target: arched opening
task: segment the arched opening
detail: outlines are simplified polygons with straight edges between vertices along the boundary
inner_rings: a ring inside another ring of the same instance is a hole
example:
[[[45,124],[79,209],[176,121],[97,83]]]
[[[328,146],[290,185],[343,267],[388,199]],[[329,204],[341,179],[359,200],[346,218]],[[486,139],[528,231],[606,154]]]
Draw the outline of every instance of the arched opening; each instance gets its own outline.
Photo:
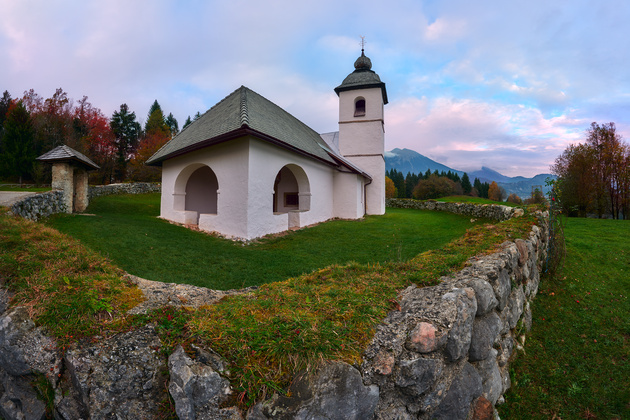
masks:
[[[173,193],[174,198],[173,205],[173,210],[187,213],[184,223],[192,223],[199,224],[199,214],[218,214],[218,189],[219,189],[217,177],[210,167],[202,164],[194,164],[187,167],[181,171],[176,180]]]
[[[355,117],[364,116],[366,115],[366,102],[364,98],[360,97],[355,100],[355,110],[354,115]]]
[[[307,175],[302,168],[294,164],[290,164],[283,167],[277,174],[274,182],[273,205],[273,213],[286,213],[290,211],[306,211],[310,210],[310,186]]]
[[[218,182],[215,173],[207,166],[202,166],[191,174],[186,184],[185,211],[195,211],[199,214],[217,214],[217,200]]]

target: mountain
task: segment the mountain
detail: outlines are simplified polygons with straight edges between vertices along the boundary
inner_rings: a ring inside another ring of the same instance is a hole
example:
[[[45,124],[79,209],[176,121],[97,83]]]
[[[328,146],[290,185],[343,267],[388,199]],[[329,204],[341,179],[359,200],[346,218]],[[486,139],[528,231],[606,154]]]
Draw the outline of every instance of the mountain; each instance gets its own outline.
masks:
[[[545,184],[546,178],[556,178],[551,174],[539,174],[531,178],[527,178],[522,176],[509,177],[487,167],[482,167],[480,170],[468,172],[469,177],[472,183],[476,177],[482,182],[489,182],[496,181],[498,185],[504,188],[508,194],[514,193],[523,198],[531,197],[532,188],[541,187],[544,193],[547,193],[549,189]],[[461,176],[465,172],[456,170],[428,158],[413,150],[396,148],[392,150],[385,152],[385,157],[386,170],[395,169],[405,175],[409,172],[418,174],[425,173],[428,168],[432,172],[436,170],[448,172],[449,171],[457,173]]]
[[[424,173],[429,169],[433,172],[436,168],[439,172],[446,171],[456,172],[461,176],[463,172],[453,170],[447,166],[434,161],[412,150],[396,148],[385,153],[386,172],[392,168],[406,175],[408,172],[417,174]]]

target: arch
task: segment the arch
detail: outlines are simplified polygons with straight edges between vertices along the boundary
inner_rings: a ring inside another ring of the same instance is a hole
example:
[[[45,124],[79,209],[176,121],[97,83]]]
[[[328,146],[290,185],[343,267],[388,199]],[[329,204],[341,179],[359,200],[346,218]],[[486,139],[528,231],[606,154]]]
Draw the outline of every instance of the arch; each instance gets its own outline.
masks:
[[[366,115],[366,102],[365,98],[361,97],[357,97],[355,100],[355,110],[354,115],[355,117],[364,116]]]
[[[182,211],[193,211],[197,213],[196,221],[199,221],[199,214],[218,214],[218,191],[219,189],[218,180],[215,173],[209,166],[202,164],[193,164],[183,169],[178,176],[175,182],[173,210]]]
[[[279,170],[274,181],[273,200],[273,211],[276,213],[285,213],[298,210],[302,211],[306,211],[310,210],[311,195],[308,177],[305,172],[300,166],[293,164],[287,164]]]

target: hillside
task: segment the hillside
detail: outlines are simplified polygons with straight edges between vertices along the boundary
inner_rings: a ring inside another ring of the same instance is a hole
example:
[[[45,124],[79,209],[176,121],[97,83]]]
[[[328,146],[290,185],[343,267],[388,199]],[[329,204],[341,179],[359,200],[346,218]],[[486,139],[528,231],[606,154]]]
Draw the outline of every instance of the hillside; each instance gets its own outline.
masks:
[[[473,182],[476,177],[482,182],[489,182],[496,181],[498,185],[504,188],[508,194],[514,193],[523,198],[531,196],[532,188],[538,187],[542,187],[544,193],[548,192],[548,187],[545,186],[546,179],[550,177],[555,178],[553,174],[539,174],[531,178],[527,178],[522,176],[510,177],[504,175],[488,167],[482,167],[480,170],[468,172],[469,177]],[[405,174],[409,172],[414,173],[425,173],[428,169],[432,171],[446,172],[450,171],[458,174],[461,176],[464,172],[434,161],[413,150],[396,148],[392,150],[385,152],[385,158],[386,170],[394,169]]]

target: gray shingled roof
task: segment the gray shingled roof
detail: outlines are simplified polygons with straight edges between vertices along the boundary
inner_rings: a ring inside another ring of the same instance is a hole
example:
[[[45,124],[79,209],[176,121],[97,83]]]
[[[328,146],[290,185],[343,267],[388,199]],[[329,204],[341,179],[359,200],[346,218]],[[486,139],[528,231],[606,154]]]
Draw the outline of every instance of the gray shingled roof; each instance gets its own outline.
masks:
[[[87,157],[81,153],[65,145],[61,145],[42,155],[37,158],[37,160],[47,162],[52,162],[71,161],[78,162],[89,168],[94,169],[99,169],[100,167]]]
[[[338,164],[324,148],[325,143],[315,131],[281,108],[255,92],[242,86],[217,104],[188,126],[156,152],[146,163],[150,165],[158,165],[165,160],[188,152],[248,134],[296,152],[333,165]]]
[[[385,84],[375,72],[371,70],[372,65],[370,60],[367,56],[366,57],[362,49],[362,55],[354,62],[355,70],[344,79],[341,85],[340,85],[334,89],[337,94],[344,91],[368,88],[381,88],[383,97],[383,103],[387,105],[388,101]]]

